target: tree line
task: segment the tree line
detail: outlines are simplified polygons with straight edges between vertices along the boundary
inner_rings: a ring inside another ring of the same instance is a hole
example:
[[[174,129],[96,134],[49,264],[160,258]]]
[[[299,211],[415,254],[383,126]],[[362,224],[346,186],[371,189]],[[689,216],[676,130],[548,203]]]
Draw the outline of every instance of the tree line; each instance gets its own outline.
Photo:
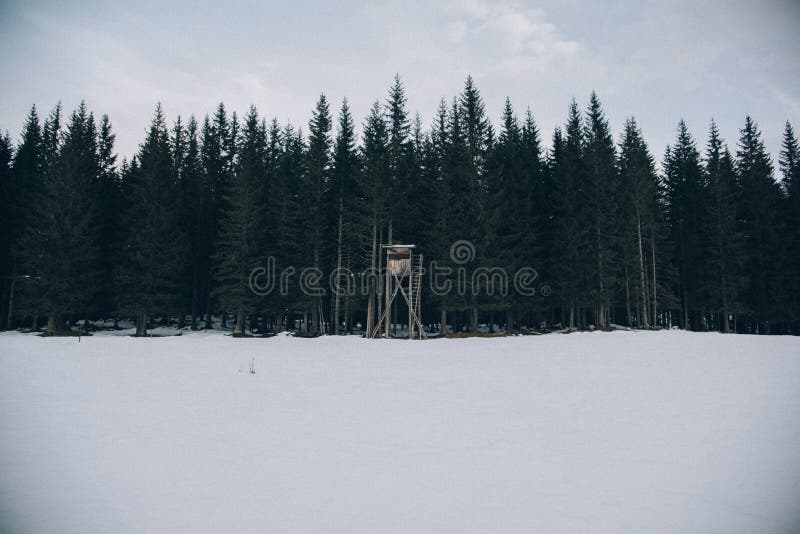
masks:
[[[488,119],[483,99],[470,76],[456,98],[442,100],[429,127],[407,110],[404,85],[396,76],[385,100],[373,103],[358,136],[346,98],[334,118],[324,94],[315,105],[307,130],[264,118],[252,106],[242,118],[219,104],[213,115],[168,123],[160,104],[135,157],[118,161],[109,117],[96,118],[83,102],[66,118],[60,104],[42,120],[33,106],[16,145],[7,134],[0,136],[2,324],[6,329],[26,327],[60,333],[69,319],[133,318],[142,336],[157,318],[195,329],[211,327],[212,314],[230,322],[235,333],[285,329],[299,319],[306,333],[343,333],[374,321],[382,303],[380,276],[361,294],[331,290],[317,296],[294,286],[264,295],[250,290],[251,273],[271,257],[278,269],[313,267],[324,275],[380,268],[382,243],[413,243],[437,265],[457,267],[449,251],[453,242],[466,239],[476,246],[472,267],[535,268],[542,289],[533,296],[473,291],[443,294],[423,293],[423,321],[473,331],[479,323],[504,324],[510,329],[607,328],[614,324],[645,328],[671,327],[750,333],[797,333],[800,312],[800,219],[798,142],[790,122],[786,123],[779,160],[780,181],[755,122],[748,115],[734,145],[728,145],[712,120],[703,147],[680,120],[674,142],[665,149],[659,169],[637,121],[630,117],[615,141],[596,93],[582,109],[573,98],[564,125],[555,128],[547,149],[530,109],[519,116],[507,99],[498,128]]]

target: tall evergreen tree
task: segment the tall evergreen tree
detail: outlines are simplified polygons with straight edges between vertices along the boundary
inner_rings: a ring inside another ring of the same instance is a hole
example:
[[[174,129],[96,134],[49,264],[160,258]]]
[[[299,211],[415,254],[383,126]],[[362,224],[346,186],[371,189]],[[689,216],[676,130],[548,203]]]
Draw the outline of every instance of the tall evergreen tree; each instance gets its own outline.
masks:
[[[179,312],[184,268],[186,240],[177,209],[178,187],[176,182],[169,136],[162,108],[159,104],[146,137],[127,176],[128,183],[122,186],[127,196],[123,224],[125,231],[120,265],[117,265],[118,309],[137,318],[136,336],[146,336],[149,318],[156,314],[167,314]]]
[[[98,240],[98,268],[100,272],[97,299],[93,309],[104,316],[114,310],[114,270],[119,258],[119,241],[122,204],[120,179],[117,168],[117,155],[114,150],[115,135],[112,131],[110,120],[107,115],[103,115],[99,126],[97,145],[97,155],[98,173],[95,188],[95,203],[97,216]]]
[[[582,221],[582,205],[579,201],[585,190],[584,135],[581,115],[576,100],[572,100],[563,135],[559,129],[554,135],[551,168],[556,188],[555,211],[556,241],[559,252],[560,278],[559,285],[563,305],[568,314],[567,323],[570,330],[575,330],[578,309],[582,302],[582,283],[579,262],[581,258],[580,237]]]
[[[306,214],[307,198],[303,185],[306,179],[307,147],[301,130],[287,124],[283,129],[279,140],[280,154],[277,158],[276,180],[272,188],[274,201],[270,204],[269,216],[274,229],[270,241],[272,245],[268,250],[272,256],[276,258],[276,265],[278,269],[307,267],[308,250],[305,230],[307,226],[303,220]],[[307,297],[302,294],[296,284],[292,284],[279,303],[286,312],[293,313],[298,312],[307,317]],[[304,329],[308,330],[308,322],[304,320]]]
[[[10,296],[10,291],[16,275],[14,271],[14,262],[12,256],[12,245],[15,237],[13,229],[17,224],[13,214],[16,209],[16,199],[18,191],[13,180],[12,166],[14,150],[12,140],[6,131],[4,134],[0,134],[0,226],[3,230],[0,234],[0,276],[3,280],[2,293],[0,300],[0,328],[10,328],[7,315],[9,310],[8,303]]]
[[[648,328],[656,322],[654,310],[657,291],[656,282],[653,278],[655,261],[653,254],[655,237],[660,217],[660,208],[658,200],[658,179],[655,169],[655,163],[636,121],[632,117],[626,121],[624,130],[619,146],[618,168],[622,194],[620,200],[619,232],[621,256],[623,262],[624,280],[626,299],[626,313],[629,325],[635,324]]]
[[[800,225],[800,147],[791,124],[787,121],[785,127],[783,141],[779,159],[779,164],[782,175],[782,183],[785,194],[784,207],[781,226],[786,260],[782,268],[786,299],[786,308],[789,317],[791,333],[797,333],[797,324],[800,319],[800,233],[798,229]]]
[[[584,266],[589,292],[594,302],[595,315],[599,328],[607,328],[610,319],[612,290],[615,283],[614,267],[617,262],[615,257],[617,220],[614,199],[617,193],[614,143],[597,94],[592,92],[586,118],[584,137],[585,145],[584,154],[586,177],[586,186],[580,199],[585,209],[586,218],[582,232],[582,247],[586,252]]]
[[[6,310],[6,327],[10,329],[14,323],[14,317],[17,311],[34,314],[39,311],[25,290],[27,285],[23,283],[29,279],[21,268],[20,262],[22,250],[21,239],[35,218],[34,203],[37,193],[43,189],[44,179],[44,147],[42,127],[36,107],[32,106],[24,124],[21,140],[14,155],[12,166],[12,180],[10,201],[12,226],[9,227],[10,264],[8,302]],[[18,282],[23,282],[21,288]]]
[[[368,294],[366,328],[370,336],[380,313],[382,303],[378,297],[381,279],[377,274],[380,263],[380,247],[384,241],[383,227],[388,221],[388,204],[391,179],[388,144],[389,140],[388,130],[379,102],[375,102],[371,108],[363,129],[363,142],[361,154],[361,172],[356,176],[360,192],[360,212],[363,222],[362,246],[366,251],[364,257],[368,275]]]
[[[352,262],[356,253],[355,247],[356,221],[352,215],[355,192],[355,180],[359,167],[358,155],[356,151],[354,125],[347,100],[344,99],[339,113],[337,134],[334,147],[332,169],[332,188],[336,218],[335,224],[336,232],[336,262],[334,267],[336,275],[333,299],[333,333],[338,335],[344,319],[344,331],[349,327],[347,310],[342,309],[343,300],[349,304],[348,295],[342,285],[342,273],[349,273],[352,267]]]
[[[24,125],[20,142],[12,161],[10,194],[9,198],[11,226],[7,227],[9,244],[9,261],[10,265],[8,285],[8,297],[7,306],[4,306],[6,313],[6,328],[10,329],[14,323],[14,317],[19,307],[24,311],[33,312],[33,308],[25,303],[24,284],[21,289],[17,282],[28,280],[20,267],[21,245],[20,241],[34,217],[33,208],[36,192],[41,190],[44,182],[44,149],[42,127],[36,107],[32,106]],[[23,301],[23,307],[19,306],[19,301]],[[23,298],[19,299],[21,292]]]
[[[510,100],[506,99],[501,130],[487,166],[487,199],[485,209],[485,234],[481,244],[487,253],[484,258],[490,266],[503,269],[512,276],[521,268],[535,265],[537,256],[536,225],[537,215],[534,210],[533,197],[537,175],[541,166],[538,137],[532,117],[528,114],[524,126],[520,125],[513,111]],[[491,309],[506,309],[508,327],[512,329],[514,321],[513,312],[521,312],[530,301],[529,297],[510,292],[510,297],[497,293],[484,301],[492,302]]]
[[[304,245],[306,254],[303,266],[322,269],[330,253],[326,229],[326,219],[331,210],[330,201],[330,181],[332,141],[331,136],[332,121],[327,100],[323,93],[318,101],[309,124],[309,135],[306,171],[303,183],[303,194],[308,200],[304,221]],[[311,334],[325,333],[320,314],[322,302],[319,298],[311,297],[306,300],[311,313]]]
[[[219,226],[226,196],[231,182],[235,157],[235,137],[238,128],[235,117],[229,118],[224,105],[220,102],[213,116],[204,119],[201,135],[201,156],[204,172],[204,212],[202,220],[205,237],[207,259],[204,263],[207,267],[204,279],[205,294],[203,295],[206,306],[205,328],[211,328],[211,314],[214,303],[212,297],[214,279],[211,274],[211,257],[214,253],[213,245],[219,241]]]
[[[395,221],[399,226],[400,241],[407,239],[406,235],[412,232],[411,226],[415,221],[411,221],[407,215],[411,205],[412,184],[411,179],[411,162],[413,146],[410,141],[410,124],[409,115],[406,109],[406,100],[405,91],[400,78],[396,75],[393,82],[386,105],[386,119],[388,131],[388,161],[390,182],[388,191],[390,199],[389,205],[387,235],[387,242],[397,241],[395,227]]]
[[[266,162],[267,134],[255,108],[251,107],[246,117],[237,152],[238,156],[229,193],[226,197],[220,227],[220,237],[217,245],[215,273],[217,281],[215,293],[224,308],[233,312],[236,318],[233,335],[244,335],[245,315],[256,312],[260,299],[250,286],[250,276],[254,269],[262,265],[263,255],[264,207],[260,202],[266,174]]]
[[[181,156],[176,159],[179,196],[179,217],[181,226],[188,237],[188,260],[186,266],[186,278],[190,293],[189,307],[191,319],[191,330],[198,329],[198,319],[202,312],[202,305],[207,289],[207,281],[208,263],[211,244],[205,241],[206,233],[204,216],[208,212],[205,202],[208,197],[204,178],[197,122],[191,115],[185,130],[183,148],[175,150],[181,145],[173,140],[173,152]]]
[[[781,252],[775,229],[778,223],[777,215],[781,200],[781,190],[774,178],[772,164],[761,138],[761,134],[753,120],[748,115],[740,135],[735,164],[741,189],[741,208],[739,214],[745,241],[746,269],[749,285],[745,295],[745,300],[753,315],[755,332],[769,334],[772,323],[776,322],[780,314],[773,297],[779,294],[778,268],[781,264]]]
[[[703,284],[708,296],[708,304],[712,311],[719,313],[721,319],[719,327],[725,333],[730,332],[730,315],[742,312],[741,294],[744,283],[742,270],[743,264],[743,247],[742,234],[737,221],[737,207],[740,196],[732,158],[727,148],[723,146],[716,124],[712,121],[708,140],[705,171],[708,190],[706,219],[703,224],[704,268]]]
[[[71,116],[62,141],[55,145],[56,153],[49,156],[49,162],[43,187],[36,194],[33,207],[34,216],[23,237],[22,263],[30,281],[27,289],[31,291],[40,310],[48,316],[47,334],[55,334],[62,331],[64,314],[81,312],[85,317],[95,301],[99,273],[97,269],[98,245],[95,198],[92,193],[100,173],[97,146],[97,132],[93,118],[83,102]],[[49,136],[62,138],[58,130],[51,130]]]
[[[695,141],[689,132],[685,123],[682,119],[679,123],[675,145],[667,149],[663,165],[666,194],[669,236],[674,248],[674,264],[678,270],[677,291],[680,297],[682,310],[681,325],[687,329],[699,329],[701,321],[702,293],[700,265],[702,260],[700,226],[703,219],[703,211],[706,204],[704,175]]]

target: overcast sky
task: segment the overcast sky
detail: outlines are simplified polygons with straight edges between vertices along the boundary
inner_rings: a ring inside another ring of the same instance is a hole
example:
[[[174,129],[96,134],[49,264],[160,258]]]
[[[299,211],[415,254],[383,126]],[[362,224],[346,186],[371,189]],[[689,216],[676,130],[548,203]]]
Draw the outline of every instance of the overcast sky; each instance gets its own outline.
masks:
[[[116,132],[119,154],[130,157],[141,142],[157,101],[161,101],[169,117],[210,114],[219,101],[241,113],[254,103],[262,114],[307,127],[310,111],[322,91],[336,112],[346,96],[359,125],[374,100],[384,101],[393,76],[398,72],[406,87],[410,112],[420,113],[427,128],[441,98],[449,99],[461,90],[467,73],[473,76],[485,100],[490,118],[498,125],[506,95],[520,115],[530,105],[548,146],[553,127],[563,123],[573,95],[584,109],[591,91],[597,90],[617,139],[626,116],[636,116],[658,160],[673,138],[677,121],[683,117],[703,147],[712,116],[732,147],[748,113],[757,121],[775,160],[786,119],[800,130],[800,5],[799,1],[663,2],[628,0],[601,3],[566,0],[539,2],[441,1],[341,2],[295,0],[291,2],[158,2],[53,2],[0,0],[0,48],[2,52],[0,126],[17,140],[26,114],[34,102],[43,116],[60,100],[69,112],[83,99],[97,115],[108,113]]]

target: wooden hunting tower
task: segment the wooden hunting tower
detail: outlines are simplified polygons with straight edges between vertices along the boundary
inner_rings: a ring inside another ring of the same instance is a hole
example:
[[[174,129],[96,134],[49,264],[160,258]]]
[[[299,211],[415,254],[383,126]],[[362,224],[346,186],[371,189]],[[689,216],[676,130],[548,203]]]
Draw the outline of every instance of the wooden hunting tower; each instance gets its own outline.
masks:
[[[382,245],[386,252],[386,261],[384,293],[385,305],[378,321],[369,337],[390,337],[390,328],[392,324],[392,305],[398,294],[402,295],[408,307],[408,338],[413,340],[415,336],[420,339],[426,339],[427,335],[420,320],[420,303],[422,275],[422,255],[414,255],[415,245]]]

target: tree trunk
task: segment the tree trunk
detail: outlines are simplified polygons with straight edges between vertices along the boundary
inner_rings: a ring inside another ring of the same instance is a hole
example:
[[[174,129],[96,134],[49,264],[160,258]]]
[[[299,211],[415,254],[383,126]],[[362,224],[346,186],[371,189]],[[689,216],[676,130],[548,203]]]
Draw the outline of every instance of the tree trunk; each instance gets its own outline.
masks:
[[[48,321],[46,330],[45,335],[55,335],[59,331],[58,325],[58,321],[56,313],[50,313],[48,316]]]
[[[378,270],[376,273],[378,288],[376,302],[376,318],[380,319],[383,311],[384,301],[384,292],[386,291],[385,282],[381,274],[383,263],[382,247],[383,243],[383,228],[380,226],[379,233],[378,249],[376,249]],[[385,325],[376,324],[376,328],[385,328]],[[388,328],[383,332],[384,336],[388,336]]]
[[[643,251],[642,241],[641,224],[639,215],[637,209],[637,234],[639,259],[641,294],[642,308],[643,316],[641,319],[644,328],[649,328],[649,323],[647,299],[647,290],[645,280],[645,273]]]
[[[311,309],[311,320],[310,331],[313,336],[319,334],[319,306],[315,303]]]
[[[191,319],[191,330],[196,331],[198,328],[197,314],[198,300],[198,279],[197,275],[196,270],[193,270],[192,298]]]
[[[569,331],[574,331],[575,329],[575,306],[574,301],[570,301],[569,310]]]
[[[338,336],[340,325],[340,303],[342,256],[343,222],[343,200],[340,196],[338,226],[337,251],[336,275],[334,295],[333,324],[334,329],[333,334]]]
[[[241,307],[237,312],[235,324],[233,334],[235,336],[243,336],[244,334],[245,319],[245,315]]]
[[[137,316],[137,325],[135,337],[143,337],[147,335],[147,323],[148,319],[147,315],[143,313],[139,313]]]
[[[655,243],[654,230],[651,234],[652,279],[652,289],[653,321],[654,326],[658,325],[657,304],[657,288],[656,265]]]
[[[6,329],[11,330],[13,322],[13,308],[14,296],[16,281],[16,262],[13,263],[12,270],[12,274],[10,282],[9,296],[7,313],[6,324]]]
[[[604,286],[603,265],[602,242],[599,222],[596,231],[598,251],[598,268],[599,290],[598,326],[599,328],[604,329],[607,327],[607,320],[605,306],[605,295]]]
[[[372,227],[372,234],[369,281],[370,286],[367,306],[366,329],[366,337],[371,337],[375,327],[374,323],[375,307],[377,278],[379,276],[376,270],[376,257],[377,235],[377,223],[373,216]]]
[[[632,327],[632,315],[630,294],[629,271],[628,265],[626,260],[625,269],[625,282],[626,304],[626,308],[627,326]]]

